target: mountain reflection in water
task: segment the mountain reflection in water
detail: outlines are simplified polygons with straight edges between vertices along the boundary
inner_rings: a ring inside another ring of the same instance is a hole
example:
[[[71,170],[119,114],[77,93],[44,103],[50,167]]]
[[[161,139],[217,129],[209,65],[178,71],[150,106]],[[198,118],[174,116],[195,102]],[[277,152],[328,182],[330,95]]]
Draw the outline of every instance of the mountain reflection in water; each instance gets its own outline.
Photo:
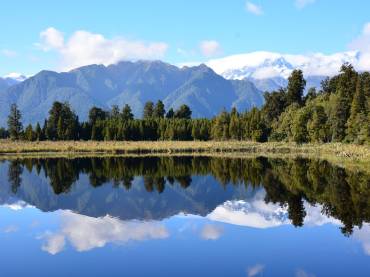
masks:
[[[181,213],[203,216],[223,222],[254,227],[266,228],[290,223],[297,227],[312,222],[312,217],[321,222],[337,222],[343,234],[350,235],[355,227],[361,227],[363,223],[370,221],[370,175],[364,172],[350,170],[319,160],[298,159],[290,160],[259,158],[248,159],[197,157],[112,157],[110,158],[57,158],[35,159],[31,158],[6,161],[1,164],[0,169],[2,184],[0,188],[0,200],[3,205],[11,205],[20,201],[44,211],[69,210],[75,213],[92,217],[110,217],[122,220],[134,220],[159,221]]]
[[[2,260],[2,276],[149,276],[367,276],[370,269],[370,173],[337,166],[321,160],[295,159],[192,157],[169,157],[47,158],[26,158],[0,161],[0,256]],[[22,259],[23,266],[14,266],[15,259]],[[65,265],[55,270],[56,263]]]

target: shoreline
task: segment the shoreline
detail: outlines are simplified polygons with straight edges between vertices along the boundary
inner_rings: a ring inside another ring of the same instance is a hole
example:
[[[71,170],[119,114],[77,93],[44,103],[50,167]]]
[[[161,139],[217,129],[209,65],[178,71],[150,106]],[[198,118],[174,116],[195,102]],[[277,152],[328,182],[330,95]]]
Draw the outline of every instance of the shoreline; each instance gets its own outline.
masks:
[[[54,153],[73,154],[172,154],[213,154],[228,153],[251,154],[267,153],[278,154],[297,154],[322,155],[333,155],[339,158],[348,159],[370,160],[370,146],[339,143],[311,144],[299,144],[287,142],[268,142],[262,143],[246,141],[36,141],[34,142],[22,141],[0,140],[0,156],[11,155],[28,154],[32,153],[37,154],[50,154]]]
[[[165,154],[178,153],[227,153],[280,153],[285,154],[289,153],[314,154],[333,154],[336,156],[346,158],[370,158],[370,146],[340,143],[304,144],[298,144],[290,142],[266,142],[262,143],[247,141],[36,141],[32,142],[26,141],[22,141],[0,140],[0,155],[9,154],[42,153],[94,153],[98,154],[102,153],[121,154],[156,154],[167,153]]]
[[[338,143],[314,144],[301,144],[282,142],[268,142],[262,143],[246,141],[44,141],[34,142],[22,141],[0,140],[0,160],[8,160],[22,158],[69,158],[88,157],[137,156],[141,157],[150,156],[203,156],[233,158],[251,158],[261,156],[272,158],[297,158],[299,157],[326,160],[337,165],[370,172],[370,146]]]

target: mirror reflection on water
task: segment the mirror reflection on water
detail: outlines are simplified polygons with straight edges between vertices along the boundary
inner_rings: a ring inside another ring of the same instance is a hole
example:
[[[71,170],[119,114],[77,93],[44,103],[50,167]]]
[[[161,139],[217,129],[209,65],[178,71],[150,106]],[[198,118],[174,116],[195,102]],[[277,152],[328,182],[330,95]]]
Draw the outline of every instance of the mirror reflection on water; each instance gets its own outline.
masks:
[[[341,167],[322,160],[296,159],[196,157],[179,157],[120,157],[98,158],[27,158],[1,161],[0,166],[0,232],[2,276],[22,275],[35,276],[148,276],[319,276],[370,276],[370,173]],[[14,260],[22,260],[22,266],[14,268]]]

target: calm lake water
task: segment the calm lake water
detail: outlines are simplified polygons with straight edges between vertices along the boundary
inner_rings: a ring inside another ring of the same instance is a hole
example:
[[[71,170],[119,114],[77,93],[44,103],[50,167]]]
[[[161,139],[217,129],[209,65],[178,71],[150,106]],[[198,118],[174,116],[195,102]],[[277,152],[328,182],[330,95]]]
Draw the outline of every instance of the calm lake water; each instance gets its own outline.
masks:
[[[0,256],[1,276],[219,276],[294,276],[298,277],[341,276],[370,276],[370,175],[360,171],[355,171],[336,166],[324,161],[301,159],[290,160],[261,158],[247,159],[235,159],[196,157],[172,157],[45,159],[23,159],[0,162]]]

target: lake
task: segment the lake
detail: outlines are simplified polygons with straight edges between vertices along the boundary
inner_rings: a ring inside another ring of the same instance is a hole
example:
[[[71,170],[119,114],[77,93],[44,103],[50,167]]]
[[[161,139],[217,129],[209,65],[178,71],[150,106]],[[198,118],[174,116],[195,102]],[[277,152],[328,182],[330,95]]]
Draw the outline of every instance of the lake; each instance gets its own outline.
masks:
[[[22,158],[0,161],[0,234],[1,276],[221,276],[294,276],[298,277],[341,276],[370,276],[370,174],[357,169],[344,168],[322,160],[296,159],[200,157],[118,157],[96,158]]]

